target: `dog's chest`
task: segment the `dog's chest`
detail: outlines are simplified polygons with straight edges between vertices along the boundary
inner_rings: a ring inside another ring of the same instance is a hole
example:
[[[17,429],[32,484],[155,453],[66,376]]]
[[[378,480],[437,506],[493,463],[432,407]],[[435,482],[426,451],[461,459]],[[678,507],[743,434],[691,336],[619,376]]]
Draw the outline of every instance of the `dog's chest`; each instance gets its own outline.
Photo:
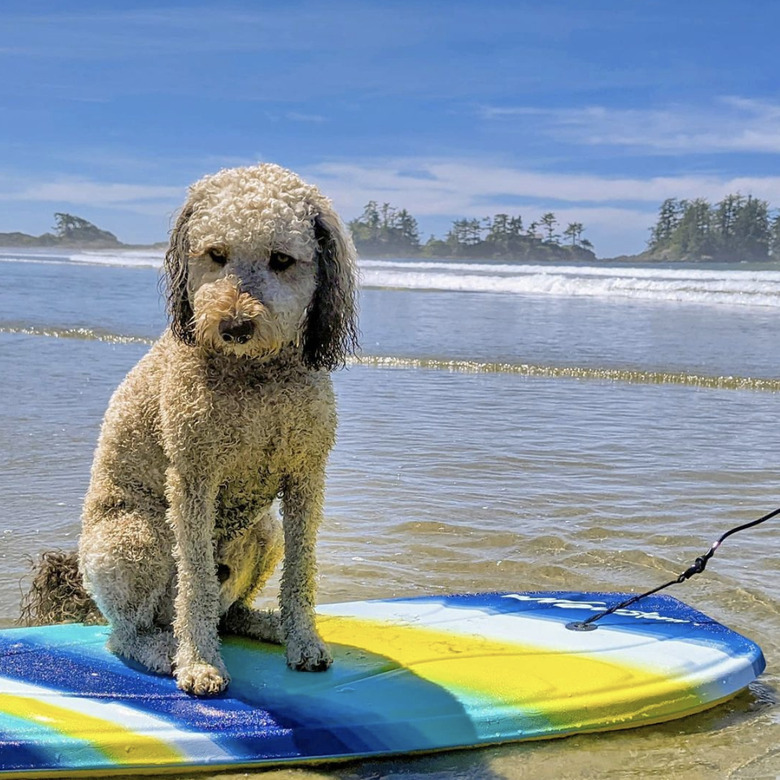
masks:
[[[217,536],[220,540],[226,541],[234,538],[257,522],[264,512],[268,510],[279,490],[278,479],[264,479],[252,485],[245,482],[235,481],[221,485],[217,500],[215,524]]]
[[[235,462],[239,470],[249,462],[262,462],[267,469],[284,466],[284,462],[295,449],[307,446],[307,439],[316,436],[321,425],[315,396],[308,387],[281,383],[258,383],[231,389],[216,398],[212,407],[214,415],[218,418],[218,426],[227,463]]]
[[[223,540],[231,539],[256,523],[263,512],[267,511],[275,499],[281,495],[284,475],[290,471],[292,454],[300,445],[298,440],[276,415],[265,414],[261,421],[249,421],[231,436],[232,448],[226,453],[221,475],[222,479],[217,496],[216,517],[216,526],[218,537]]]
[[[216,528],[220,539],[230,539],[254,524],[282,492],[285,476],[305,469],[313,457],[318,460],[329,450],[335,426],[335,415],[329,385],[323,387],[285,382],[244,383],[240,391],[224,393],[217,404],[221,436],[220,457],[215,465],[221,479],[216,510]]]

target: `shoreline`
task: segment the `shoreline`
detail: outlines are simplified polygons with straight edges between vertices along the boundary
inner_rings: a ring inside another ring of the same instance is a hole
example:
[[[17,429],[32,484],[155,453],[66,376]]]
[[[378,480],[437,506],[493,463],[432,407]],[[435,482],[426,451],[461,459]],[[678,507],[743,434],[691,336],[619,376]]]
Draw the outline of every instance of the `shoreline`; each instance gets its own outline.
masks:
[[[771,257],[764,260],[753,260],[702,258],[690,258],[678,259],[654,256],[647,253],[609,257],[596,257],[591,261],[543,258],[534,259],[526,257],[521,259],[488,257],[428,256],[416,254],[370,254],[362,255],[358,253],[358,260],[376,262],[407,261],[433,263],[462,263],[476,266],[491,264],[514,266],[535,265],[554,267],[563,265],[575,267],[620,266],[627,267],[640,265],[659,266],[667,265],[683,267],[743,265],[771,268],[777,265],[778,261]],[[170,244],[166,240],[149,244],[134,244],[99,242],[68,242],[4,243],[0,233],[0,252],[16,251],[25,252],[45,250],[52,251],[97,252],[152,252],[164,254]]]

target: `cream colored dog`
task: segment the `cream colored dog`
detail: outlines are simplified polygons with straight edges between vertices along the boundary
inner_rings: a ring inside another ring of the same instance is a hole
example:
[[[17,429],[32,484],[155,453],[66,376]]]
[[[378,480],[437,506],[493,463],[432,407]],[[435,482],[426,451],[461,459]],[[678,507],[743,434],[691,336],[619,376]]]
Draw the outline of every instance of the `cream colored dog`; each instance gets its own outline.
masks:
[[[175,675],[179,688],[197,695],[217,695],[230,680],[220,654],[219,630],[285,644],[287,663],[296,670],[324,670],[332,659],[315,626],[315,538],[322,515],[325,465],[337,427],[330,371],[356,346],[354,247],[327,199],[290,171],[267,164],[218,172],[193,185],[173,232],[165,263],[171,326],[116,390],[104,419],[84,507],[78,559],[83,583],[111,627],[110,649],[159,673]],[[251,603],[281,557],[284,550],[279,613],[255,611]],[[271,508],[276,497],[281,498],[282,524]]]

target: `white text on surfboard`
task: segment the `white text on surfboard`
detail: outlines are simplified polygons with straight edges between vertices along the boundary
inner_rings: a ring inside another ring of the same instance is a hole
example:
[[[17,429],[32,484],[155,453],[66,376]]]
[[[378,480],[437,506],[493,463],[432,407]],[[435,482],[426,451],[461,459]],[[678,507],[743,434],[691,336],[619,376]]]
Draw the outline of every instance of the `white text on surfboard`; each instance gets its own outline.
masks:
[[[605,602],[584,602],[552,597],[535,597],[524,594],[504,594],[502,598],[511,598],[519,601],[540,603],[563,609],[577,609],[594,612],[603,611],[607,606]],[[662,615],[657,612],[647,612],[630,609],[617,609],[614,614],[623,616],[653,620],[670,623],[688,623],[691,621]]]

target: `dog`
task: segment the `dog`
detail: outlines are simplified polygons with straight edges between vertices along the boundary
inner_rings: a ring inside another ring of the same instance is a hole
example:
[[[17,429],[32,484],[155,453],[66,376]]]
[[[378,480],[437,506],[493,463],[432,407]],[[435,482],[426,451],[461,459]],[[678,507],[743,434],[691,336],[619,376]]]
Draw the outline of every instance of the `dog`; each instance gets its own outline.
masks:
[[[42,623],[62,619],[107,620],[110,627],[109,650],[160,674],[175,676],[179,689],[197,696],[217,695],[227,687],[230,677],[220,654],[219,631],[285,644],[287,665],[300,671],[326,670],[333,660],[315,625],[316,535],[322,516],[326,463],[336,432],[336,413],[330,373],[357,349],[355,246],[326,197],[291,171],[269,163],[219,171],[193,184],[174,227],[163,266],[170,326],[115,391],[103,421],[84,504],[78,555],[49,553],[38,571],[25,612]],[[251,604],[283,556],[278,611],[257,611]],[[278,497],[282,522],[274,510]]]

